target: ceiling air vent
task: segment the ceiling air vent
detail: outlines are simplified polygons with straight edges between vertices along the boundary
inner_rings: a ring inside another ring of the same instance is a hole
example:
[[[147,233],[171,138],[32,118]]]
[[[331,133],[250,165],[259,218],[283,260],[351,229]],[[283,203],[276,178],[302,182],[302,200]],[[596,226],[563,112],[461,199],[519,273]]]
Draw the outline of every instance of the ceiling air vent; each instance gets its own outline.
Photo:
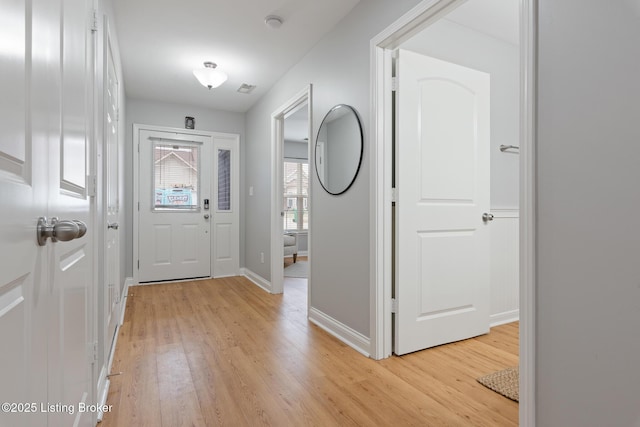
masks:
[[[238,88],[237,92],[245,94],[248,94],[252,92],[256,87],[255,85],[251,85],[244,83]]]

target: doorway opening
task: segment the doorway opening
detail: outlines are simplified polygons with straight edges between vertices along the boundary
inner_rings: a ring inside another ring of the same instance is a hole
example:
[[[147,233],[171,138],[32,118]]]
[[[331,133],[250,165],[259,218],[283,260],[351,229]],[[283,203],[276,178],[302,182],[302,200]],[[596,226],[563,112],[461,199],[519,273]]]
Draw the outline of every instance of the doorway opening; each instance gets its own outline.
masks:
[[[309,247],[311,236],[309,221],[311,203],[310,174],[309,162],[311,154],[309,141],[311,137],[311,86],[308,86],[287,102],[272,114],[272,219],[271,242],[271,293],[277,294],[285,292],[285,285],[307,295],[310,291],[310,277],[311,261]]]
[[[308,252],[309,209],[310,205],[309,190],[310,173],[309,160],[309,104],[305,103],[284,117],[283,162],[283,215],[284,251],[284,291],[297,290],[306,293],[309,261]]]
[[[442,41],[469,47],[469,43],[462,35],[453,32],[475,31],[484,37],[500,38],[488,31],[477,28],[485,16],[494,10],[494,3],[472,1],[432,0],[423,2],[371,41],[372,67],[372,99],[374,106],[372,121],[374,143],[372,157],[373,184],[372,201],[372,256],[371,347],[371,356],[377,359],[390,356],[392,352],[393,313],[398,305],[393,299],[394,256],[392,243],[394,239],[394,203],[398,194],[394,188],[395,168],[398,164],[394,157],[393,144],[395,133],[393,118],[397,113],[394,107],[394,71],[395,51],[408,45],[413,37],[420,38],[419,34],[428,27],[449,33],[449,37],[434,37],[429,55],[456,64],[456,58],[446,56],[454,51]],[[496,135],[491,135],[491,157],[517,164],[516,175],[520,182],[513,185],[520,193],[515,206],[492,202],[491,209],[502,208],[494,215],[494,219],[512,219],[513,211],[519,212],[518,224],[510,231],[517,230],[519,257],[515,257],[519,266],[516,282],[520,327],[520,425],[534,425],[534,327],[533,268],[535,264],[533,235],[534,225],[534,163],[533,148],[534,98],[535,40],[533,32],[535,27],[535,0],[514,0],[516,17],[513,21],[518,42],[516,86],[512,90],[520,97],[512,108],[517,123],[510,133],[516,137],[500,141]],[[462,11],[465,6],[476,7],[480,13],[470,13],[465,22],[452,22],[446,18],[451,11]],[[498,151],[500,145],[520,146],[519,155]],[[494,29],[498,26],[489,19],[485,27]],[[501,319],[495,318],[491,322],[499,325]],[[481,51],[466,55],[472,58]],[[491,181],[492,191],[495,184],[493,175]],[[509,318],[505,313],[503,322]],[[398,88],[402,94],[402,83]]]

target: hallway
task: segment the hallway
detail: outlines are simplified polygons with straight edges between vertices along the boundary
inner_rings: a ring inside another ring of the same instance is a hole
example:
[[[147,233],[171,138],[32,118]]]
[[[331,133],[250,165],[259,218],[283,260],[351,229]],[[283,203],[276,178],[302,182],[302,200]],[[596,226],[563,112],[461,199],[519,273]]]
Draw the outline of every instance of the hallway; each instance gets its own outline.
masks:
[[[515,426],[518,422],[518,405],[478,384],[474,378],[518,363],[518,323],[496,327],[490,335],[404,356],[375,361],[364,357],[306,320],[306,291],[303,280],[287,281],[284,295],[269,295],[242,277],[234,278],[134,287],[130,288],[125,319],[119,335],[112,373],[123,372],[113,377],[107,404],[114,406],[104,417],[102,427],[133,425],[165,426],[264,425],[283,426],[292,425],[412,425],[431,426],[458,425]]]

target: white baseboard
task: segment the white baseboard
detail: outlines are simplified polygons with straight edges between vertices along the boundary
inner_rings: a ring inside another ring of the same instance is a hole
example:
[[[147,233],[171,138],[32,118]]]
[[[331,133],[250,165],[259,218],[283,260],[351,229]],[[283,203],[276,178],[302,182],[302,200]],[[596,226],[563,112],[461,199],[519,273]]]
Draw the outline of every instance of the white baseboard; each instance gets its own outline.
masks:
[[[336,320],[322,312],[310,306],[309,311],[309,320],[325,331],[342,341],[357,351],[365,356],[370,357],[370,339],[349,327]]]
[[[490,316],[490,327],[493,327],[512,322],[519,321],[519,309],[515,309],[517,310],[512,310],[507,312],[495,314]]]
[[[136,286],[132,277],[128,277],[125,281],[120,303],[121,303],[121,311],[120,316],[119,325],[122,325],[124,320],[125,311],[129,288],[131,286]]]
[[[103,366],[99,375],[97,391],[98,400],[97,403],[99,408],[104,408],[107,399],[110,383],[109,379],[107,377],[107,372],[104,366]],[[97,414],[97,422],[101,422],[104,414],[100,409]]]
[[[264,290],[269,293],[272,293],[272,287],[271,283],[259,275],[250,270],[246,268],[240,268],[240,274],[248,279],[256,285]]]
[[[135,285],[133,278],[129,277],[125,279],[124,285],[119,304],[120,304],[119,322],[116,327],[111,345],[109,349],[107,349],[108,359],[101,370],[98,381],[98,408],[104,408],[106,404],[110,385],[110,381],[108,378],[112,365],[118,338],[120,326],[123,324],[129,287]],[[101,422],[104,414],[102,411],[98,411],[97,416],[97,422]]]

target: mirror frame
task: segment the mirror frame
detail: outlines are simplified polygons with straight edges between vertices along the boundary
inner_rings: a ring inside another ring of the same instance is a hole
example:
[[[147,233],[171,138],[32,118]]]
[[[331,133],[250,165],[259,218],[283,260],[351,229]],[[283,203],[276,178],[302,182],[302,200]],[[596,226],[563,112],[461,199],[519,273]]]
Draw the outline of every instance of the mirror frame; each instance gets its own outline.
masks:
[[[314,146],[314,164],[317,178],[323,188],[328,194],[336,196],[344,193],[352,187],[359,173],[362,163],[364,151],[364,145],[362,124],[358,113],[355,108],[347,104],[337,104],[330,109],[325,115],[318,129]],[[332,112],[339,108],[348,108],[354,115],[358,127],[359,135],[359,143],[360,147],[358,164],[348,185],[342,190],[338,192],[333,192],[329,190],[325,184],[320,178],[318,171],[317,158],[317,153],[318,141],[322,127],[325,123],[326,120]]]

